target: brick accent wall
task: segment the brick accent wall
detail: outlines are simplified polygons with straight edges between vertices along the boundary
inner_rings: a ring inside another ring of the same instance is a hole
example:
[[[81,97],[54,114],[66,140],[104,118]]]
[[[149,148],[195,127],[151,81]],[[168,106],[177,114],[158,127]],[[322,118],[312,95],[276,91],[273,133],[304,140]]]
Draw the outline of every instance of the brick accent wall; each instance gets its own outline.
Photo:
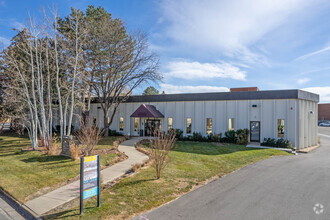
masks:
[[[330,103],[326,103],[328,104],[318,104],[318,120],[330,120]]]
[[[252,91],[259,91],[258,87],[241,87],[239,88],[230,88],[230,92],[237,92]]]

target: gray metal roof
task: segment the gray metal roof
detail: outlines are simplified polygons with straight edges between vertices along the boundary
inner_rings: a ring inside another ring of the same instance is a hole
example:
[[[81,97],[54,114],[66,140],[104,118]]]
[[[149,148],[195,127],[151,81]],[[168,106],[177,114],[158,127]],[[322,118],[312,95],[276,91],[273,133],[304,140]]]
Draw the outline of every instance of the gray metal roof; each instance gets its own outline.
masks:
[[[203,101],[226,100],[249,100],[272,99],[299,99],[312,101],[319,102],[319,95],[305,91],[296,89],[294,90],[275,90],[255,91],[233,92],[228,92],[206,93],[197,93],[175,94],[171,94],[149,95],[142,95],[130,96],[125,102],[160,102],[183,101]]]

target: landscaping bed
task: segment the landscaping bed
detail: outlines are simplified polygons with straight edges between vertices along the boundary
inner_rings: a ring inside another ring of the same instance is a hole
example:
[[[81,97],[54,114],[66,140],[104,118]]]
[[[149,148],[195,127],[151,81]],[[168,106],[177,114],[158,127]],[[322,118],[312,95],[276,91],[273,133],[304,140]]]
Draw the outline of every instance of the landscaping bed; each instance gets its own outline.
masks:
[[[169,152],[170,162],[164,170],[160,179],[156,180],[155,176],[155,172],[151,166],[144,167],[137,173],[122,180],[111,188],[106,189],[102,191],[101,198],[102,207],[96,208],[96,197],[90,200],[85,202],[84,216],[79,216],[79,207],[72,208],[68,210],[43,216],[47,219],[59,218],[76,219],[80,218],[89,219],[128,219],[134,216],[159,206],[179,197],[195,188],[204,184],[213,179],[218,178],[241,168],[247,165],[272,156],[285,155],[290,155],[286,152],[269,149],[252,149],[237,145],[231,144],[224,144],[220,146],[212,143],[192,142],[177,142],[174,149]],[[146,153],[149,148],[144,148]]]
[[[0,187],[16,198],[19,202],[24,203],[28,200],[34,198],[50,191],[60,186],[64,185],[77,179],[80,168],[80,161],[74,161],[67,157],[59,155],[50,156],[38,151],[22,151],[22,148],[28,149],[30,146],[30,140],[26,137],[19,137],[15,134],[10,133],[0,137]],[[113,141],[117,140],[116,137],[104,137],[96,148],[95,153],[103,154],[101,157],[101,167],[104,168],[127,158],[124,155],[120,154],[117,149],[112,147]]]

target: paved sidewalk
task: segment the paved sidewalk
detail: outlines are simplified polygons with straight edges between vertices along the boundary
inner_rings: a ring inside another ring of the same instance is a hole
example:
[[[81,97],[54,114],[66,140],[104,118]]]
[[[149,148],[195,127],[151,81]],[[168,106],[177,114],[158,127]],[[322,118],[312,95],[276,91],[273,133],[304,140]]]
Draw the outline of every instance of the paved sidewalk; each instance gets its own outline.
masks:
[[[66,185],[46,194],[29,201],[25,205],[31,210],[40,216],[45,213],[53,209],[74,199],[79,198],[80,194],[80,182],[78,181],[73,182],[73,183]],[[124,142],[118,146],[118,150],[127,155],[129,157],[124,161],[117,163],[112,166],[105,169],[101,171],[102,183],[105,184],[116,179],[126,173],[132,166],[136,164],[140,164],[147,160],[148,160],[148,156],[140,152],[135,149],[134,144],[138,141],[147,137],[136,137],[131,139]]]

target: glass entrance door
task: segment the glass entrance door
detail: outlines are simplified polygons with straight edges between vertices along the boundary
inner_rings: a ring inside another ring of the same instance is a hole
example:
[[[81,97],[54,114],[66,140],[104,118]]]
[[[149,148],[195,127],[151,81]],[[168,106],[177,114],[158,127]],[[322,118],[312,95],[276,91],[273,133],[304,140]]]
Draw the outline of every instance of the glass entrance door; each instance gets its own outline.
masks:
[[[145,136],[150,136],[154,135],[154,131],[159,130],[157,129],[161,129],[161,121],[158,119],[147,119],[145,122]]]
[[[260,142],[260,121],[251,121],[250,124],[250,141],[253,141]]]

